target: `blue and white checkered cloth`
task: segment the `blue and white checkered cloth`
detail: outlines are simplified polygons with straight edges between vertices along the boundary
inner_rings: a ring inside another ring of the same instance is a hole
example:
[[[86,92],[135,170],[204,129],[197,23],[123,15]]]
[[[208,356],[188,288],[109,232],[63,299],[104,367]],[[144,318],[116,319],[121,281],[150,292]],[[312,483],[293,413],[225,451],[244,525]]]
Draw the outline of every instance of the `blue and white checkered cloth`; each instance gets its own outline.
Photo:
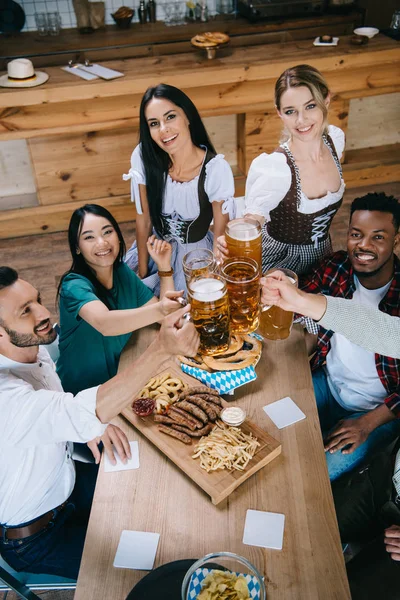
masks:
[[[257,377],[254,367],[250,366],[245,368],[231,371],[220,371],[211,373],[202,369],[182,363],[181,368],[184,372],[199,380],[210,388],[217,390],[219,394],[233,394],[234,390],[239,387],[256,379]]]
[[[181,363],[181,369],[186,373],[197,379],[209,387],[216,390],[221,394],[233,394],[235,389],[255,380],[257,377],[254,366],[250,366],[245,368],[229,371],[219,371],[211,373],[200,368]],[[251,335],[261,341],[263,340],[262,336],[253,332]]]
[[[211,573],[213,569],[203,568],[198,568],[193,574],[189,586],[189,591],[188,596],[189,600],[195,600],[201,591],[203,581],[207,575]],[[250,598],[253,600],[259,600],[261,596],[260,585],[255,576],[248,574],[244,574],[236,573],[237,576],[242,575],[245,579],[248,587]]]

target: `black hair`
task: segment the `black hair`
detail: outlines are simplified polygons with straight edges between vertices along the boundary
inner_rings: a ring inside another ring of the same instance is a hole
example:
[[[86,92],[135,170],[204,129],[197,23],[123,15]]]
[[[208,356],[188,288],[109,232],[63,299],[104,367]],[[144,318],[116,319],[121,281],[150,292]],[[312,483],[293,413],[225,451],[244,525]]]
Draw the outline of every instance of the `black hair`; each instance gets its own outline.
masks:
[[[10,286],[17,281],[18,277],[18,272],[13,269],[9,267],[5,266],[0,266],[0,290],[1,290]]]
[[[168,100],[183,110],[190,124],[189,128],[192,142],[197,147],[204,146],[214,154],[215,151],[197,109],[192,101],[182,90],[167,84],[161,84],[147,89],[142,99],[140,107],[140,138],[142,161],[144,166],[148,201],[151,220],[153,226],[159,235],[163,237],[163,226],[161,218],[163,197],[168,171],[172,165],[169,155],[156,144],[151,137],[149,126],[146,119],[145,112],[148,103],[154,98],[162,98]]]
[[[386,195],[384,192],[375,193],[369,193],[361,197],[354,199],[351,205],[350,214],[350,220],[351,220],[353,213],[358,210],[363,210],[383,212],[392,214],[394,227],[397,233],[400,226],[400,202],[393,196]]]
[[[60,281],[57,292],[57,299],[60,295],[61,289],[64,278],[71,273],[76,273],[85,276],[93,285],[99,298],[110,308],[108,300],[108,291],[98,280],[94,271],[86,262],[82,254],[77,252],[79,245],[79,238],[84,220],[86,214],[92,214],[107,219],[116,231],[120,244],[118,255],[114,263],[114,268],[119,265],[122,261],[126,251],[125,243],[119,226],[117,222],[110,212],[105,208],[99,205],[93,204],[86,204],[73,212],[70,221],[68,231],[68,238],[69,246],[72,258],[72,264],[69,270],[64,273]]]

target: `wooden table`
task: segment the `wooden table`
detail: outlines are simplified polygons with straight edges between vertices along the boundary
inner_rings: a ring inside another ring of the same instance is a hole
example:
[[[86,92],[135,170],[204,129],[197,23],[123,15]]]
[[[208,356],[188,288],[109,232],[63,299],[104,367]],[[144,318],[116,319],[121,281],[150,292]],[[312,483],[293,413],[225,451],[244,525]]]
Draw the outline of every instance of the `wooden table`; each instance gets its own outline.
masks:
[[[283,342],[267,342],[257,369],[258,380],[236,391],[235,400],[247,410],[249,416],[282,443],[282,454],[241,486],[222,505],[214,506],[206,494],[122,418],[116,420],[131,439],[140,441],[140,470],[106,474],[100,469],[76,593],[75,600],[124,600],[131,589],[146,573],[142,571],[113,568],[113,562],[122,529],[161,533],[155,566],[179,559],[200,557],[214,551],[232,551],[246,557],[264,573],[268,600],[347,600],[350,596],[330,487],[302,330],[294,329],[289,339]],[[247,508],[284,513],[286,518],[282,551],[267,550],[245,545],[241,542]],[[304,420],[279,432],[262,410],[262,406],[289,395],[308,416]],[[137,342],[127,348],[121,360],[121,368],[126,368],[147,346],[153,331],[146,329],[134,334]]]

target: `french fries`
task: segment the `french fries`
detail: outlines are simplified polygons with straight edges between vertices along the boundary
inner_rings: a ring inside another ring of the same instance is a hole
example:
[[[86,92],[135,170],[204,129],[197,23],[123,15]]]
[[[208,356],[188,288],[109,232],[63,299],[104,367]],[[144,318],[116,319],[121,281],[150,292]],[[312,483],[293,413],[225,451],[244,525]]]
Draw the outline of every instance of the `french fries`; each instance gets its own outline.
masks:
[[[239,427],[227,427],[219,421],[210,434],[202,438],[195,448],[195,452],[192,456],[193,459],[200,458],[200,466],[208,472],[226,468],[243,471],[256,452],[257,448],[260,444],[255,437],[250,434],[243,433]]]
[[[151,398],[155,400],[156,404],[156,413],[160,414],[164,413],[169,406],[178,400],[179,394],[189,386],[178,378],[173,378],[169,372],[152,378],[140,392],[136,398]]]

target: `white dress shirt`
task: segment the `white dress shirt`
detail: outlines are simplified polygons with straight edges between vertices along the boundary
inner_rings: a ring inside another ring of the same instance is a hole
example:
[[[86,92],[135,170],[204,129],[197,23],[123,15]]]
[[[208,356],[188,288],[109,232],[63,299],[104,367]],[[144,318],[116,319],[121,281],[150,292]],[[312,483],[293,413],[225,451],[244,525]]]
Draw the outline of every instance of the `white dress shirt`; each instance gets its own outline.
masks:
[[[75,466],[71,457],[72,447],[68,442],[86,442],[102,435],[106,427],[96,416],[96,403],[97,387],[83,391],[75,396],[63,391],[60,380],[55,371],[55,365],[43,345],[38,352],[37,362],[28,364],[15,362],[0,354],[0,524],[18,525],[34,519],[61,504],[70,496],[75,484]]]

